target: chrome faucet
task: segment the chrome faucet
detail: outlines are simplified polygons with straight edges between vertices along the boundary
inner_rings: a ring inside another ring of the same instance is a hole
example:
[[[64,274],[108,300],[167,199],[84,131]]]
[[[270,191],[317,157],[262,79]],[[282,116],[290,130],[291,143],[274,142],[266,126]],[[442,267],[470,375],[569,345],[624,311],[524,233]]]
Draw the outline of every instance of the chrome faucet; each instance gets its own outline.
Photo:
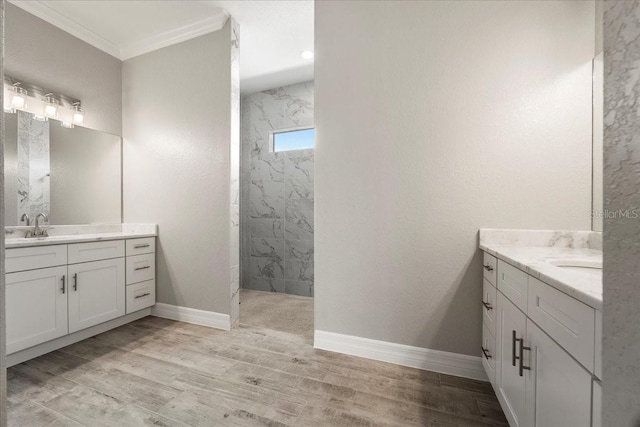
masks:
[[[28,214],[24,212],[21,218],[21,222],[25,222],[26,220],[26,226],[29,226],[30,224],[30,219]]]
[[[35,221],[35,226],[33,234],[34,237],[48,237],[48,234],[46,229],[41,229],[39,223],[39,219],[42,217],[44,221],[48,221],[48,217],[45,213],[40,213],[36,216]]]

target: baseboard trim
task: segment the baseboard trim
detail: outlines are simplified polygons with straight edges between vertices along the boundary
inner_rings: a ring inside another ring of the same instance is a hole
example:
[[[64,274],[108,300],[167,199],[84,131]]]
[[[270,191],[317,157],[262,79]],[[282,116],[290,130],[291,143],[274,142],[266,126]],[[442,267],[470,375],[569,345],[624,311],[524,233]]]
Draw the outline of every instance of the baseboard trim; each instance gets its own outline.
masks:
[[[484,381],[488,380],[480,357],[471,356],[411,346],[347,335],[324,331],[315,330],[314,339],[314,347],[318,349],[347,354],[380,361],[461,377]]]
[[[225,330],[231,330],[230,315],[214,312],[167,304],[161,303],[157,303],[152,307],[151,314],[153,316],[174,320]]]

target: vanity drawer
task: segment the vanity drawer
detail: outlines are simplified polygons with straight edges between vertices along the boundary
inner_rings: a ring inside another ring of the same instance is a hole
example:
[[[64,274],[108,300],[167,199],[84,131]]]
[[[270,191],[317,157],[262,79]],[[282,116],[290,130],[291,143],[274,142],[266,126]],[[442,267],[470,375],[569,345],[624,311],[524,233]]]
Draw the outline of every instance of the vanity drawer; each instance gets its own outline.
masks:
[[[155,278],[155,253],[147,254],[132,256],[126,258],[126,281],[127,285],[150,280]]]
[[[68,245],[68,263],[73,264],[122,257],[125,255],[125,246],[123,240],[115,240],[111,241],[104,241],[72,244]]]
[[[6,249],[5,264],[6,273],[44,268],[65,265],[67,264],[67,245],[52,245],[50,246],[45,246],[22,248]]]
[[[155,293],[155,280],[146,281],[134,284],[126,287],[126,313],[129,314],[154,305],[156,300]]]
[[[491,255],[484,251],[483,260],[483,277],[493,285],[496,286],[497,268],[497,258]]]
[[[483,282],[483,297],[482,301],[483,307],[483,322],[494,337],[495,337],[496,333],[496,311],[497,291],[495,287],[485,279]]]
[[[496,341],[493,335],[489,331],[486,324],[483,324],[482,343],[482,363],[489,379],[491,384],[495,386],[496,380]]]
[[[143,238],[126,240],[126,256],[130,256],[151,253],[155,253],[155,237],[148,238]]]
[[[528,275],[524,272],[499,259],[498,264],[498,289],[522,311],[526,314],[527,312],[528,284]]]
[[[544,283],[530,276],[529,283],[528,316],[548,335],[591,372],[594,372],[595,330],[595,310],[588,306]]]

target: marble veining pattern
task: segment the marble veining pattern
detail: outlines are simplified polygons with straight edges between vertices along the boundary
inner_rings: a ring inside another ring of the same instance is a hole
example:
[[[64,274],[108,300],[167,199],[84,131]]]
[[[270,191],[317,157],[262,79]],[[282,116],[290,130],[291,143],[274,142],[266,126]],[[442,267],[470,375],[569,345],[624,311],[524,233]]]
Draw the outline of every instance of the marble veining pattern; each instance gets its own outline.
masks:
[[[229,18],[229,24],[231,28],[231,47],[230,51],[231,59],[231,119],[230,142],[230,260],[230,317],[232,325],[239,320],[240,258],[240,150],[240,78],[239,74],[240,62],[240,28],[238,23],[234,18]]]
[[[32,221],[41,212],[48,216],[50,212],[50,150],[49,121],[38,121],[33,119],[31,113],[17,111],[17,190],[18,194],[17,213],[18,220],[26,213]]]
[[[301,127],[313,126],[313,81],[248,95],[242,98],[241,203],[240,216],[241,226],[241,280],[243,288],[308,296],[313,296],[313,236],[314,232],[313,149],[308,149],[273,153],[270,147],[270,132]]]
[[[602,250],[602,233],[591,231],[553,230],[535,230],[513,229],[480,229],[479,234],[479,239],[481,244],[485,244],[511,246],[534,246],[583,249],[591,249]]]
[[[637,264],[640,259],[640,219],[632,212],[640,213],[640,117],[638,103],[640,96],[640,0],[628,1],[604,1],[604,43],[604,210],[612,213],[630,211],[631,215],[618,215],[605,217],[604,266],[603,359],[603,426],[640,426],[640,309],[640,269]]]

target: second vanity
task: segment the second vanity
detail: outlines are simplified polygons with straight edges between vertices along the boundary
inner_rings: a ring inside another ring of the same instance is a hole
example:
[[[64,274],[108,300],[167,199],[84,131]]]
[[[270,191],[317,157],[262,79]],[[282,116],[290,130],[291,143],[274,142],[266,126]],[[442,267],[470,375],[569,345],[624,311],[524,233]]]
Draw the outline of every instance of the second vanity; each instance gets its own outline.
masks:
[[[551,426],[576,427],[600,426],[601,389],[602,291],[602,255],[600,234],[591,232],[562,232],[515,230],[480,230],[480,247],[483,251],[483,336],[482,341],[483,365],[511,427]]]
[[[157,227],[151,224],[118,224],[97,226],[68,226],[50,227],[51,236],[41,239],[18,237],[25,230],[11,229],[6,232],[6,349],[8,366],[13,365],[149,315],[151,306],[155,305],[155,254]]]

